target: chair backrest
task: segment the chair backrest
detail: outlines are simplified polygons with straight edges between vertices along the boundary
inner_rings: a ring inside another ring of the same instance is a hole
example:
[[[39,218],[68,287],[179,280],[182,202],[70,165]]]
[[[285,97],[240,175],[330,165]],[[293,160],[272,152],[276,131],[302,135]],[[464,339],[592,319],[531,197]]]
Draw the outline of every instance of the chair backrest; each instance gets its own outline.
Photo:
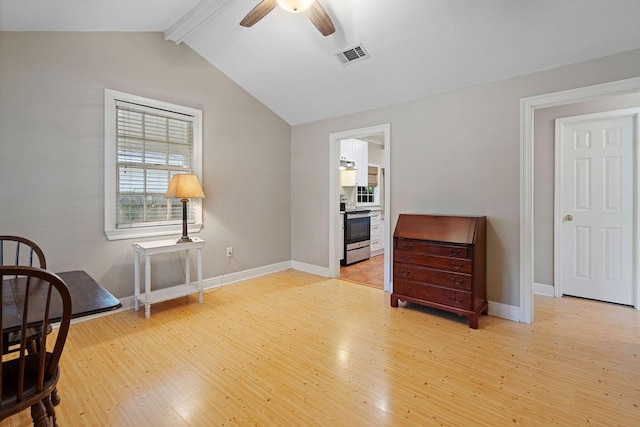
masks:
[[[47,269],[44,251],[34,242],[24,237],[11,235],[0,235],[0,266],[5,265],[39,266],[40,268]],[[1,347],[2,354],[18,350],[18,344],[21,338],[19,331],[6,335]],[[33,342],[34,348],[37,348],[38,343],[37,339],[40,335],[39,330],[35,329],[31,329],[27,337],[28,340]]]
[[[36,243],[24,237],[7,235],[0,235],[0,265],[15,265],[34,266],[34,253],[38,262],[37,266],[46,270],[47,267],[44,253]]]
[[[58,366],[68,333],[71,319],[71,297],[66,284],[55,274],[41,268],[24,266],[0,266],[0,275],[2,282],[0,289],[0,298],[4,302],[0,307],[0,318],[2,322],[2,334],[0,334],[0,347],[6,333],[18,330],[21,337],[19,350],[16,355],[4,356],[0,368],[0,420],[23,410],[50,394],[58,379]],[[60,319],[58,333],[51,337],[53,346],[47,346],[47,336],[46,332],[39,338],[42,342],[41,351],[28,353],[28,329],[48,330],[51,318]]]

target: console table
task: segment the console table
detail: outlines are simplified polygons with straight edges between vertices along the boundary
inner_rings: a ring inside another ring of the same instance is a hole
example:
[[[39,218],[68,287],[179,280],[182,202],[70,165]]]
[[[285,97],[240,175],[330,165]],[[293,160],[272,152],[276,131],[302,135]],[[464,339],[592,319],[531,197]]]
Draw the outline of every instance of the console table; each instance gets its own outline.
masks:
[[[204,247],[205,241],[199,238],[192,238],[193,242],[183,243],[178,243],[175,239],[156,241],[137,243],[133,243],[133,249],[135,254],[134,275],[134,307],[137,312],[141,303],[145,306],[145,318],[150,318],[150,312],[151,304],[191,294],[198,293],[198,302],[203,303],[202,276],[202,248]],[[151,264],[150,260],[152,255],[163,253],[180,252],[178,251],[186,251],[185,264],[185,283],[180,285],[151,291]],[[190,278],[190,253],[191,249],[197,249],[197,285],[192,284]],[[140,256],[144,256],[145,264],[145,289],[143,297],[140,294]]]

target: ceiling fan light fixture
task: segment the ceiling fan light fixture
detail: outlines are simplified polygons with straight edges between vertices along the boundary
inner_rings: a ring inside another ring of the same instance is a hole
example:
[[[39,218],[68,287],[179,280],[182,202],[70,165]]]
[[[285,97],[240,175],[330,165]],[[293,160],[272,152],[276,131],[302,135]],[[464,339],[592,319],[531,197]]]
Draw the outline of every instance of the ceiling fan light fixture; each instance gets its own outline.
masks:
[[[308,9],[312,5],[315,0],[276,0],[277,4],[284,9],[290,12],[295,13],[299,13],[304,11]]]

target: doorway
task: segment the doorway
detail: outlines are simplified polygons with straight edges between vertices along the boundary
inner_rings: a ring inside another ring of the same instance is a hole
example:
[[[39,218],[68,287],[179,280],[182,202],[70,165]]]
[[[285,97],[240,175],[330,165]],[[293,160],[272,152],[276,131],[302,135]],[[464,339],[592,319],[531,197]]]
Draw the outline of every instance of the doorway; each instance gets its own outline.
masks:
[[[533,276],[534,264],[534,176],[534,112],[538,109],[569,104],[589,100],[603,99],[607,97],[640,92],[640,78],[632,78],[624,80],[530,97],[521,100],[520,117],[521,140],[520,173],[520,300],[519,314],[520,321],[524,323],[532,323],[534,311],[533,302],[533,294],[534,280]],[[638,289],[638,279],[636,280],[634,292],[634,304],[636,309],[640,309],[640,293]],[[640,239],[640,230],[635,229],[633,233],[637,248]],[[635,265],[634,275],[636,279],[640,277],[640,265]],[[637,186],[639,177],[634,177]]]
[[[339,226],[341,217],[339,205],[340,201],[340,141],[349,138],[378,141],[382,146],[382,159],[380,167],[384,170],[383,178],[380,183],[383,189],[384,199],[380,202],[384,215],[382,222],[384,231],[382,238],[384,243],[383,258],[383,287],[386,292],[391,292],[392,287],[391,278],[390,222],[391,212],[390,208],[391,192],[390,177],[391,179],[390,158],[391,145],[390,134],[390,124],[379,125],[339,132],[331,133],[329,137],[329,269],[330,277],[335,278],[340,277],[340,256],[343,243],[341,230]]]

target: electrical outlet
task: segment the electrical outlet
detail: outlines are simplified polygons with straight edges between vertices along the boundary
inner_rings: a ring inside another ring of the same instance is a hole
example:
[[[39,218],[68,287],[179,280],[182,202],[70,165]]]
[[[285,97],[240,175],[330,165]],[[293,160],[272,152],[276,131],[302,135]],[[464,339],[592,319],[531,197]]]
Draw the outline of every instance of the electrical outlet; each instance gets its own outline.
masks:
[[[227,247],[227,257],[231,257],[233,253],[233,248],[231,247]]]

